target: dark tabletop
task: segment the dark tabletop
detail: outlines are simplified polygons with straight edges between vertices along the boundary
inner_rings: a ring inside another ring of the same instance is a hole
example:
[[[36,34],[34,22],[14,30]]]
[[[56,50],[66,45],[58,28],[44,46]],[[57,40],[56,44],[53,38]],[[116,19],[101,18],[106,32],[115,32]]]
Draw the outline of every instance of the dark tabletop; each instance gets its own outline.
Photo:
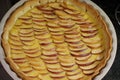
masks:
[[[102,80],[120,80],[120,49],[119,51],[120,47],[120,25],[118,25],[118,23],[115,17],[115,10],[119,3],[120,6],[120,0],[91,0],[94,2],[105,11],[110,18],[115,28],[117,34],[118,44],[117,54],[115,59],[114,63],[111,68],[107,74]],[[0,21],[4,15],[8,10],[13,5],[20,0],[0,0]],[[6,73],[1,64],[0,65],[0,80],[14,80]],[[120,16],[119,17],[120,19]]]

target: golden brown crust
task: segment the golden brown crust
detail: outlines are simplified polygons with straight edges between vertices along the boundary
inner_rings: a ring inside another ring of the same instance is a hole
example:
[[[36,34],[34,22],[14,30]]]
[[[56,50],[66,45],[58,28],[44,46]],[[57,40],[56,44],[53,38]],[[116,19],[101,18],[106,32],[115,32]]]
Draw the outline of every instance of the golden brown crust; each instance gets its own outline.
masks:
[[[26,75],[21,71],[20,70],[20,69],[14,62],[11,58],[11,53],[10,53],[11,51],[10,46],[8,41],[9,37],[8,36],[11,29],[14,25],[17,19],[24,14],[30,10],[32,10],[30,9],[38,5],[42,5],[48,3],[56,1],[54,0],[30,0],[26,2],[24,2],[26,3],[22,5],[14,11],[6,23],[3,31],[2,38],[2,44],[6,55],[6,59],[10,65],[13,70],[24,80],[28,80],[27,79],[31,80],[34,78],[29,78],[28,76],[24,76]],[[96,66],[96,70],[95,73],[90,76],[90,77],[84,79],[90,80],[96,76],[98,73],[99,75],[100,70],[104,67],[105,67],[106,64],[110,57],[110,55],[112,48],[112,38],[110,33],[107,27],[108,26],[105,22],[103,18],[100,16],[99,12],[92,7],[93,6],[86,4],[88,3],[83,2],[79,2],[79,0],[66,0],[65,2],[68,4],[74,4],[74,6],[78,7],[78,6],[82,7],[82,9],[83,13],[87,13],[90,17],[94,18],[95,23],[96,23],[104,30],[102,31],[103,33],[101,34],[105,36],[102,38],[106,39],[105,42],[106,43],[105,48],[107,51],[104,52],[108,54],[104,55],[104,59],[100,62],[103,64],[100,64],[97,68]],[[59,2],[64,2],[64,0],[56,0]]]

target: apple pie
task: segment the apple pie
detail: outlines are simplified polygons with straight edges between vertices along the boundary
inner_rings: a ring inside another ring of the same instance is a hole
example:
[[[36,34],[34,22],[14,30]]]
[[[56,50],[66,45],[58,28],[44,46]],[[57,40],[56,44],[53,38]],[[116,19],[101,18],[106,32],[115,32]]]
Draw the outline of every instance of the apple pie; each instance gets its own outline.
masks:
[[[5,25],[2,36],[2,44],[6,55],[5,58],[8,63],[13,71],[23,80],[91,80],[99,74],[103,67],[104,68],[107,62],[110,57],[110,55],[112,48],[112,40],[108,26],[105,21],[104,19],[96,9],[91,5],[83,1],[75,0],[27,0],[27,1],[16,9],[10,16],[6,22]]]

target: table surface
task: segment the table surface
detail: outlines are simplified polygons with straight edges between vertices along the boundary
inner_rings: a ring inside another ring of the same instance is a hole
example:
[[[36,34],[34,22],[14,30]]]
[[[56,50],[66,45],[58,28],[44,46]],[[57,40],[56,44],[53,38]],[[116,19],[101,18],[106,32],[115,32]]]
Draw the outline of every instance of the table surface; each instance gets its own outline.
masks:
[[[118,42],[118,46],[117,53],[114,63],[111,68],[107,74],[102,80],[120,80],[120,57],[119,59],[120,55],[119,53],[120,53],[119,47],[120,49],[120,25],[118,25],[117,20],[115,18],[115,8],[116,8],[119,3],[120,5],[120,1],[116,0],[91,0],[94,2],[105,11],[110,18],[116,30]],[[15,3],[19,1],[20,0],[0,0],[0,21],[4,15],[8,10],[10,7],[11,9],[11,6],[15,4]],[[6,72],[0,63],[0,80],[13,80]]]

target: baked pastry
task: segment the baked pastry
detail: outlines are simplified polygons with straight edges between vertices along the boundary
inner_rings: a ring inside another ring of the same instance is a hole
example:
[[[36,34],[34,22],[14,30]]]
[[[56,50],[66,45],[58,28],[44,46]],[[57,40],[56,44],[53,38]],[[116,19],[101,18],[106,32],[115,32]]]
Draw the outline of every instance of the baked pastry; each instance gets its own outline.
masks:
[[[105,22],[104,19],[95,8],[83,1],[84,2],[77,0],[28,0],[22,5],[13,12],[7,21],[5,25],[2,37],[2,42],[4,50],[6,55],[6,59],[8,63],[12,69],[18,76],[24,80],[92,80],[100,71],[106,64],[110,56],[110,54],[112,47],[112,39],[110,35],[110,31],[108,30],[108,26]]]

